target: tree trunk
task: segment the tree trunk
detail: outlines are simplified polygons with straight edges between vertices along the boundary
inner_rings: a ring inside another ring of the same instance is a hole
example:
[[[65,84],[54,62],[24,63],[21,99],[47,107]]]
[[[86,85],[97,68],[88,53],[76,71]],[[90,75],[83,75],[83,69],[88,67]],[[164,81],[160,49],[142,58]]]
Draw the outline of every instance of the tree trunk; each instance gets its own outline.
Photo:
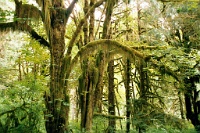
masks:
[[[108,64],[108,78],[109,76],[108,81],[109,79],[108,86],[108,106],[109,104],[108,111],[109,115],[115,115],[115,100],[114,83],[114,60],[111,60]],[[117,1],[115,0],[114,1],[108,0],[106,4],[107,4],[106,13],[106,15],[103,27],[103,31],[102,38],[105,39],[105,38],[110,39],[111,37],[112,26],[111,25],[111,16],[113,11],[114,5],[115,5]],[[108,130],[109,133],[114,132],[115,132],[115,129],[116,123],[115,119],[109,119]]]
[[[108,89],[108,111],[109,115],[115,115],[115,92],[114,87],[115,89],[114,82],[114,60],[113,60],[109,62],[108,67],[108,86],[109,84]],[[108,133],[112,133],[116,131],[115,130],[116,123],[115,119],[111,119],[110,117],[109,122],[108,129]]]
[[[81,109],[81,129],[86,131],[89,132],[92,130],[92,123],[94,103],[94,93],[96,86],[96,81],[93,80],[97,77],[94,77],[94,72],[96,67],[93,62],[88,59],[86,59],[83,61],[82,70],[83,70],[82,77],[83,78],[79,83],[80,101],[82,102],[80,103]],[[90,23],[89,27],[88,26],[87,20],[86,23],[85,23],[83,28],[84,36],[84,45],[93,40],[94,40],[94,10],[90,12]],[[94,4],[94,0],[91,0],[89,5],[89,3],[88,0],[85,0],[84,13],[87,14],[89,7],[92,7]],[[89,33],[88,31],[88,27],[89,29]],[[96,76],[98,77],[97,74]]]
[[[66,86],[66,82],[68,82],[64,79],[69,77],[65,77],[66,69],[63,67],[67,67],[66,66],[64,58],[65,44],[65,38],[64,40],[65,34],[65,29],[66,25],[64,21],[64,15],[62,11],[57,9],[52,9],[51,16],[51,21],[49,38],[50,44],[50,56],[51,54],[50,61],[50,93],[49,97],[47,93],[46,98],[46,105],[47,109],[46,116],[46,127],[47,133],[64,133],[68,128],[68,124],[69,104],[69,96],[67,93]],[[62,1],[57,0],[52,3],[55,7],[62,7]]]
[[[142,115],[146,115],[148,110],[146,109],[147,107],[147,103],[146,105],[147,99],[147,95],[146,97],[147,92],[148,80],[148,76],[146,71],[144,71],[144,68],[148,67],[147,66],[146,62],[144,61],[146,60],[139,60],[138,68],[139,76],[139,99],[140,99],[142,103],[139,107],[140,112],[144,114]],[[137,18],[138,36],[138,41],[142,41],[141,38],[142,33],[146,31],[141,30],[143,29],[141,22],[142,17],[141,16],[141,9],[142,11],[140,4],[141,4],[139,0],[135,1],[137,2],[137,16],[138,14]],[[146,129],[144,125],[147,124],[144,119],[146,118],[140,118],[143,119],[142,123],[140,123],[135,127],[138,128],[138,132],[141,133],[145,132]]]
[[[79,76],[79,94],[80,98],[81,116],[81,126],[82,130],[84,130],[88,132],[90,132],[92,128],[92,122],[94,103],[93,104],[94,98],[94,93],[96,85],[98,78],[97,71],[94,65],[92,64],[95,62],[85,61],[84,60],[84,64],[82,68],[83,69],[83,73],[82,74],[80,78]]]
[[[140,80],[140,87],[139,85],[140,89],[140,98],[144,99],[142,100],[147,100],[146,95],[147,90],[146,87],[145,83],[146,81],[146,71],[145,73],[144,69],[146,66],[145,67],[145,62],[142,60],[140,60],[139,68]]]
[[[195,82],[198,82],[199,80],[199,75],[198,75],[196,76],[195,76],[187,78],[184,79],[186,90],[184,96],[185,94],[185,100],[186,112],[186,116],[188,120],[191,120],[191,122],[194,126],[197,132],[199,132],[200,130],[200,122],[198,118],[198,116],[200,113],[199,107],[200,109],[199,101],[197,101],[198,93],[196,89]]]
[[[131,78],[130,80],[131,76],[131,64],[129,59],[126,59],[125,61],[126,63],[125,70],[124,74],[125,72],[125,83],[124,81],[125,86],[126,94],[125,92],[126,98],[126,132],[129,133],[130,131],[130,125],[131,123],[130,124],[131,107],[130,109],[131,105],[131,93],[130,89],[132,88],[130,88]],[[126,21],[125,20],[126,30],[130,29],[129,28],[129,24],[128,19],[129,14],[127,13],[125,13]],[[130,33],[126,32],[126,41],[129,41],[129,34]],[[125,0],[126,6],[126,10],[128,10],[128,2],[129,4],[128,0]]]
[[[185,119],[184,114],[183,103],[182,99],[182,95],[180,91],[178,93],[179,102],[180,106],[180,110],[181,118],[184,119]]]
[[[130,116],[131,112],[130,108],[131,104],[131,100],[130,95],[131,97],[130,90],[130,83],[131,69],[131,64],[129,59],[127,59],[126,62],[125,77],[125,82],[126,96],[126,120],[127,118],[126,123],[126,132],[129,133],[130,131]]]
[[[105,68],[104,69],[105,63],[105,53],[103,51],[99,51],[98,55],[97,56],[96,63],[97,61],[97,66],[99,74],[99,79],[97,83],[97,85],[95,91],[94,104],[95,110],[99,113],[103,112],[102,111],[102,103],[103,87],[103,79]]]

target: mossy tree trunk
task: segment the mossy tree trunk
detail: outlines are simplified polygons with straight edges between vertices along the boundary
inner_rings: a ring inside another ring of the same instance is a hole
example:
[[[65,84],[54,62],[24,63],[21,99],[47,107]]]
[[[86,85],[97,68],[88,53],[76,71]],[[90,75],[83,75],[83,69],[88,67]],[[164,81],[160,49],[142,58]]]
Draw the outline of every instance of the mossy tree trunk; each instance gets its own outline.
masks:
[[[69,103],[69,97],[66,89],[66,82],[65,78],[69,77],[65,77],[66,69],[66,60],[64,60],[65,44],[65,38],[64,40],[65,34],[66,24],[65,19],[65,15],[61,9],[64,8],[61,0],[56,0],[52,1],[52,6],[56,8],[50,10],[50,20],[51,24],[49,25],[50,29],[49,28],[50,34],[49,32],[50,52],[50,92],[49,96],[46,96],[46,101],[47,113],[46,115],[50,114],[52,116],[46,117],[46,127],[47,133],[63,133],[68,129],[68,125]]]
[[[114,60],[110,59],[112,60],[108,63],[108,94],[108,111],[109,115],[115,115],[115,93],[114,76]],[[102,38],[105,39],[110,39],[111,37],[112,32],[111,17],[113,12],[114,6],[117,2],[117,0],[108,0],[106,4],[107,8],[106,9],[106,14],[104,23],[103,27],[103,31]],[[115,132],[116,124],[116,123],[115,119],[109,119],[108,130],[109,133],[114,132]]]
[[[96,78],[98,78],[98,75],[94,74],[96,73],[96,66],[95,66],[93,61],[89,59],[93,57],[85,58],[82,64],[82,68],[83,72],[80,78],[79,83],[79,92],[80,98],[81,116],[81,129],[87,131],[87,132],[91,132],[92,128],[92,120],[94,108],[94,93],[96,86],[96,82],[98,82],[93,80]],[[94,40],[94,10],[92,10],[88,16],[87,19],[90,23],[88,25],[87,20],[85,23],[83,27],[84,37],[84,45],[85,45],[89,42]],[[88,12],[88,9],[94,5],[95,0],[90,0],[90,2],[87,0],[85,0],[84,6],[84,10],[85,16]],[[96,77],[93,76],[95,75]]]
[[[87,67],[88,69],[88,63],[87,65],[88,61],[87,60],[83,60],[82,63],[81,70],[82,68],[82,74],[79,78],[79,93],[80,101],[81,117],[81,130],[84,130],[86,128],[87,118],[87,106],[88,108],[87,101],[87,97],[88,89],[87,91],[89,85],[88,72]],[[83,28],[83,45],[86,45],[88,42],[88,25],[87,21],[84,23]],[[84,3],[84,14],[86,14],[88,10],[88,0],[85,0]],[[87,16],[86,20],[89,18]]]
[[[126,98],[126,120],[127,118],[126,123],[126,132],[129,133],[130,131],[130,120],[131,122],[130,118],[131,112],[131,107],[130,109],[131,105],[131,93],[130,89],[132,88],[130,88],[131,78],[130,80],[131,76],[131,64],[129,59],[126,59],[125,61],[126,63],[125,70],[124,74],[125,72],[125,86],[126,94],[125,92]]]
[[[129,133],[130,132],[131,118],[130,119],[131,113],[131,85],[130,87],[131,79],[131,60],[127,58],[128,59],[124,59],[125,65],[124,73],[124,77],[125,81],[124,82],[125,88],[126,104],[126,133]],[[129,24],[128,20],[129,22],[128,18],[130,13],[126,12],[128,13],[125,13],[125,17],[126,21],[125,20],[126,30],[130,29],[129,28]],[[128,6],[129,2],[128,0],[125,0],[126,8],[126,10],[128,10]],[[129,34],[130,33],[126,32],[126,41],[129,41]]]
[[[104,83],[103,85],[103,80],[105,68],[105,53],[101,50],[100,50],[97,56],[96,62],[97,64],[99,75],[99,79],[97,83],[96,89],[95,90],[94,105],[95,110],[99,113],[102,113],[102,101],[103,89]]]
[[[113,115],[114,117],[115,113],[115,91],[114,76],[114,60],[111,60],[108,65],[108,111],[109,115]],[[111,133],[115,132],[116,124],[116,123],[115,119],[110,118],[109,121],[108,129],[108,133]]]
[[[94,66],[94,62],[88,61],[89,60],[85,61],[82,70],[83,68],[83,72],[81,76],[80,78],[79,76],[79,92],[80,98],[81,116],[81,126],[82,130],[84,130],[88,132],[91,132],[92,126],[93,108],[94,107],[93,103],[94,95],[94,91],[98,77],[95,65]]]

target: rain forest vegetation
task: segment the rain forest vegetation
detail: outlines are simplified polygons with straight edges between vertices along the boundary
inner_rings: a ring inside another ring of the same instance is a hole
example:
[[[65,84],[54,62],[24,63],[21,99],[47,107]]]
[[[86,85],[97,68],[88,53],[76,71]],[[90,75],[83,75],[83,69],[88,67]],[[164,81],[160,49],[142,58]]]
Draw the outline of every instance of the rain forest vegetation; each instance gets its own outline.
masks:
[[[0,132],[7,133],[29,132],[34,133],[77,133],[92,132],[113,133],[117,132],[136,133],[168,132],[177,133],[185,133],[200,132],[200,29],[199,25],[200,21],[200,0],[194,0],[76,0],[10,0],[0,2],[0,16],[0,120]]]

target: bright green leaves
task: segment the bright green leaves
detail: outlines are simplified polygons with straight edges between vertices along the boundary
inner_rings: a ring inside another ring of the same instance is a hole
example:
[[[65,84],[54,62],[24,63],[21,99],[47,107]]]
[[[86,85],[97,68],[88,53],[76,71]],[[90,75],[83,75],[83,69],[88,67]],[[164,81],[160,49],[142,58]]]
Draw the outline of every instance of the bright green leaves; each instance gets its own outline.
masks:
[[[1,124],[0,131],[6,132],[14,132],[12,131],[21,132],[33,132],[31,131],[38,132],[42,132],[44,131],[43,118],[43,112],[45,109],[41,97],[43,93],[44,88],[45,88],[41,82],[39,82],[35,81],[33,77],[27,77],[26,80],[18,82],[15,83],[10,86],[6,87],[8,88],[0,91],[1,96],[0,101],[0,122]]]
[[[10,61],[15,63],[10,63],[9,67],[0,69],[0,80],[6,89],[0,91],[1,98],[0,99],[0,132],[45,132],[44,125],[44,117],[43,112],[45,111],[45,107],[43,103],[43,97],[42,99],[44,93],[47,89],[47,84],[49,72],[48,70],[49,58],[49,54],[47,49],[43,48],[35,41],[30,39],[23,36],[18,36],[19,38],[24,40],[24,45],[19,46],[16,48],[12,45],[10,53],[6,51],[8,58],[11,57]],[[19,43],[16,40],[15,43]],[[12,51],[17,50],[14,52]]]

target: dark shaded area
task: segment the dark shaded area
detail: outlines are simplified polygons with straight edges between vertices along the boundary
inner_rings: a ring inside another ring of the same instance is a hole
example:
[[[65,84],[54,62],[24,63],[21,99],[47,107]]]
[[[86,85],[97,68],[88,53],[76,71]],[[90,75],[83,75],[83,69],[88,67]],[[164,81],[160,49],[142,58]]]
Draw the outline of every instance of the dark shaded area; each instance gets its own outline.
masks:
[[[195,75],[184,79],[185,87],[186,91],[185,89],[185,98],[186,114],[186,118],[189,120],[191,120],[191,122],[194,126],[197,132],[200,132],[200,119],[199,121],[198,116],[200,113],[200,101],[196,101],[198,100],[199,90],[198,92],[195,84],[195,83],[199,82],[200,78],[200,77],[199,73],[198,75]]]

